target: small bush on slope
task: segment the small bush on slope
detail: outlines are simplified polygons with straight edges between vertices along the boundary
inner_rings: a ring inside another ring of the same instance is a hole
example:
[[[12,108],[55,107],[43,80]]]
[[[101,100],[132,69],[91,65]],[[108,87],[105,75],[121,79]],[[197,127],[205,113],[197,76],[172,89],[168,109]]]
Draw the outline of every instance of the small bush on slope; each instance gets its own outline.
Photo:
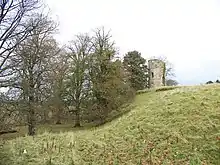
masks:
[[[33,138],[29,137],[20,138],[8,141],[2,148],[0,155],[5,155],[5,159],[1,158],[2,162],[6,164],[28,164],[32,165],[41,164],[51,164],[62,165],[75,164],[79,165],[83,164],[130,164],[128,165],[146,164],[220,164],[220,144],[218,138],[220,135],[220,86],[215,85],[211,86],[186,87],[168,91],[158,92],[151,92],[137,96],[133,106],[137,106],[132,111],[116,120],[111,122],[104,126],[90,130],[79,131],[66,133],[54,134],[47,133]],[[28,150],[26,154],[22,153],[24,149]]]

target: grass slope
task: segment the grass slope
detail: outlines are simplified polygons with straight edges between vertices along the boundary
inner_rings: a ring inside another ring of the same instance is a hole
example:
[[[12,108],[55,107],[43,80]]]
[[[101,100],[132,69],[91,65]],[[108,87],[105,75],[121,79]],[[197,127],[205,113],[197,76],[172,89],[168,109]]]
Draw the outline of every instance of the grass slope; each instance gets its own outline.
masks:
[[[39,164],[44,165],[48,164],[52,165],[84,165],[88,164],[93,165],[103,164],[104,165],[111,164],[118,165],[125,164],[129,165],[148,164],[190,164],[194,165],[199,164],[220,164],[220,85],[205,85],[207,86],[183,87],[172,90],[157,92],[154,91],[138,95],[135,101],[132,105],[133,107],[131,111],[125,115],[101,127],[88,130],[75,131],[62,133],[44,133],[33,138],[29,136],[7,141],[2,145],[0,155],[0,164],[11,165],[35,165]],[[25,149],[28,153],[22,153]]]

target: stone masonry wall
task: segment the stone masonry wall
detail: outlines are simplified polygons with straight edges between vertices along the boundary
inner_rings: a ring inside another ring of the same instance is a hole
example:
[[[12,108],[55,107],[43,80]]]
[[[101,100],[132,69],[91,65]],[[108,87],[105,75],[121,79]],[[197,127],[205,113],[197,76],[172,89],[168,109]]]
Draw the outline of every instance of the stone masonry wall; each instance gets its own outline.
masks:
[[[149,77],[149,87],[151,88],[163,86],[165,85],[165,65],[163,61],[157,59],[153,59],[148,61]]]

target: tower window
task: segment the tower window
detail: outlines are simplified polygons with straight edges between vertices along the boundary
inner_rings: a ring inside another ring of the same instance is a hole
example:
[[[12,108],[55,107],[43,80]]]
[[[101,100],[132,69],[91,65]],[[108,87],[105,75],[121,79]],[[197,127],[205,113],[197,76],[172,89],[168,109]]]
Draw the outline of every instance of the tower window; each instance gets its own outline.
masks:
[[[153,79],[154,77],[154,73],[152,71],[151,75]]]

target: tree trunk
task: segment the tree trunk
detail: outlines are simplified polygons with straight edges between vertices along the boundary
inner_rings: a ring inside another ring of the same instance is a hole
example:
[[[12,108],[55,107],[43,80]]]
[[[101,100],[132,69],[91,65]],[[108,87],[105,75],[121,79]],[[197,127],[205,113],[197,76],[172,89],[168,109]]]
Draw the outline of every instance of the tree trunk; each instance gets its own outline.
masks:
[[[58,111],[56,115],[57,119],[56,124],[61,124],[61,112],[62,112],[60,107],[59,106]]]
[[[33,102],[31,100],[31,96],[30,98],[29,103],[29,107],[28,122],[28,135],[32,136],[35,135],[35,115],[33,106]]]
[[[80,127],[81,126],[80,123],[80,108],[78,104],[76,107],[76,116],[75,127]]]
[[[41,120],[45,123],[43,124],[48,123],[48,119],[47,114],[48,116],[46,109],[44,109],[43,113],[44,117],[43,115],[43,120]]]
[[[28,135],[32,136],[36,134],[35,129],[36,126],[35,121],[35,114],[34,110],[35,111],[33,106],[34,102],[34,89],[33,74],[30,74],[29,85],[29,92],[28,109],[29,114],[28,115]]]

